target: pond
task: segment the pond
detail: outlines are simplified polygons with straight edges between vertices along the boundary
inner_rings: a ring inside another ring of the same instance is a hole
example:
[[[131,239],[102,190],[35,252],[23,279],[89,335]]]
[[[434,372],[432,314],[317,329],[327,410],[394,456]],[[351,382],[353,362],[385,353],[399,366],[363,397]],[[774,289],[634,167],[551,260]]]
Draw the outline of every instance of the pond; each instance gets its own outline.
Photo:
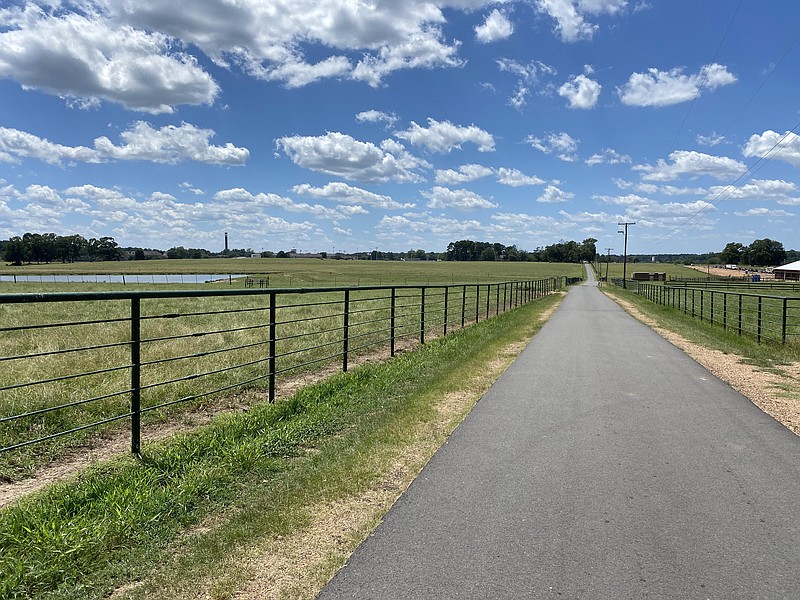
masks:
[[[8,274],[0,274],[0,282],[25,283],[102,283],[131,284],[194,284],[227,281],[247,276],[243,274],[148,274],[139,273],[139,274]]]

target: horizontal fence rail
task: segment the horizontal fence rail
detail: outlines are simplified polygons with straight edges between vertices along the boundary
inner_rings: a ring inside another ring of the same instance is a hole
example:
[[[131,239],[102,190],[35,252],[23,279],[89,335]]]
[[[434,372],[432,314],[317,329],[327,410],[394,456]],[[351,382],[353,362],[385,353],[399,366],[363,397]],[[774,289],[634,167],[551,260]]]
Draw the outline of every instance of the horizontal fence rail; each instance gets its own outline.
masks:
[[[289,374],[331,367],[347,371],[351,359],[373,352],[394,353],[502,313],[545,296],[575,282],[562,276],[545,279],[484,284],[376,286],[335,288],[130,291],[32,294],[0,294],[0,454],[65,436],[83,433],[119,421],[131,423],[131,451],[139,454],[142,417],[154,411],[239,390],[252,389],[274,402],[278,382]]]
[[[704,321],[720,326],[725,330],[731,330],[741,335],[750,335],[758,340],[778,342],[785,344],[789,341],[800,341],[800,290],[785,288],[780,290],[784,295],[762,294],[705,287],[690,287],[628,281],[628,289],[660,305],[667,306]],[[615,285],[622,286],[621,280],[612,280]],[[770,288],[774,292],[779,290]]]

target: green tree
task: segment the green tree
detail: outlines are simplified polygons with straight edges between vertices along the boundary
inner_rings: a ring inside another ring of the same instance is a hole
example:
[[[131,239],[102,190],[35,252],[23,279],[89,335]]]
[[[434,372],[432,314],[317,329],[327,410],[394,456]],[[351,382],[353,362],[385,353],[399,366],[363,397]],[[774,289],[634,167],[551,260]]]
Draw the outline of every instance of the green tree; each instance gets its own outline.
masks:
[[[735,242],[729,242],[724,248],[720,256],[721,262],[725,264],[739,264],[742,260],[742,256],[744,247],[741,243]]]
[[[26,246],[22,238],[18,236],[16,236],[9,239],[9,240],[4,246],[4,259],[16,266],[21,265],[27,258],[27,253]]]
[[[488,247],[484,248],[481,254],[481,261],[495,261],[497,257],[494,247],[490,246],[486,246]]]
[[[755,266],[776,266],[781,264],[785,261],[786,253],[782,243],[768,238],[753,241],[748,248],[748,264]]]

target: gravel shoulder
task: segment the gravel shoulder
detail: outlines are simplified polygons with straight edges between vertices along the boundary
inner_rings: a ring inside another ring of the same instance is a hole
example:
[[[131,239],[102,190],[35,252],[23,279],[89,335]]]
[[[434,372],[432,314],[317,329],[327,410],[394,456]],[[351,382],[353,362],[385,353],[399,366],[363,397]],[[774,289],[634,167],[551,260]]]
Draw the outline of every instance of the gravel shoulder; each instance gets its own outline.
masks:
[[[662,328],[653,320],[645,315],[632,304],[613,295],[606,294],[613,300],[634,317],[648,326],[675,346],[679,348],[713,374],[750,400],[763,411],[771,416],[799,436],[800,433],[800,362],[783,365],[778,369],[766,370],[747,363],[744,357],[715,350],[693,343],[675,332]]]

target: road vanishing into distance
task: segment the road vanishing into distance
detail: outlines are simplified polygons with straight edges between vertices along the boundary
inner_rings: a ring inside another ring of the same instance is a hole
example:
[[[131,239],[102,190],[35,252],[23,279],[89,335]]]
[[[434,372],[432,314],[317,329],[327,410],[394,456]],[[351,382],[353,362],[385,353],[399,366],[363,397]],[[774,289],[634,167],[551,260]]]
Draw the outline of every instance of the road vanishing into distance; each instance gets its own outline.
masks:
[[[631,317],[598,290],[592,278],[587,285],[573,287],[555,314],[449,438],[373,533],[322,591],[318,599],[628,599],[771,600],[800,598],[800,439],[655,333]]]

